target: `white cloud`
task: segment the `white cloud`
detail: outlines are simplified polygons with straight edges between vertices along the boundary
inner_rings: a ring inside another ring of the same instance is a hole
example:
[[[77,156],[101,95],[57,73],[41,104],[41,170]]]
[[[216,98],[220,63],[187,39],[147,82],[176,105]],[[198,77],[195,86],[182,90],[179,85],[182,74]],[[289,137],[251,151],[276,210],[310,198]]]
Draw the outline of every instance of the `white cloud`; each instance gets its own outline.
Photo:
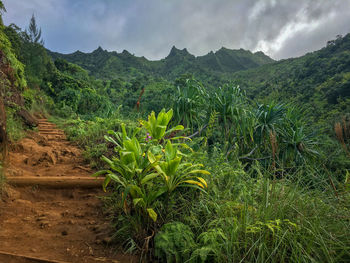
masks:
[[[186,48],[195,55],[203,55],[212,50],[216,50],[223,46],[236,49],[241,48],[253,50],[262,50],[272,57],[277,59],[297,56],[320,47],[338,34],[347,34],[350,30],[350,0],[326,0],[322,1],[304,0],[260,0],[256,1],[252,0],[137,0],[130,1],[120,0],[71,0],[3,0],[8,11],[3,18],[6,24],[13,22],[24,28],[28,23],[32,13],[36,15],[38,24],[42,27],[43,33],[47,47],[55,51],[66,52],[73,52],[79,50],[88,52],[100,46],[109,50],[116,50],[120,52],[125,49],[140,56],[144,55],[151,59],[158,59],[164,57],[169,53],[171,46],[175,45],[179,48]]]

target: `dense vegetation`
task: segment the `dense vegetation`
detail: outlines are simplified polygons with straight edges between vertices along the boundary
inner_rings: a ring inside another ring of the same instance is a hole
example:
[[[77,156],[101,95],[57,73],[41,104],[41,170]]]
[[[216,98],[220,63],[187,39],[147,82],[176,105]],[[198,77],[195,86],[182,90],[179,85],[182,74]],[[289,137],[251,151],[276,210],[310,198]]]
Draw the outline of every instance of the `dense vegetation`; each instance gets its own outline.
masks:
[[[158,62],[136,57],[125,51],[121,53],[104,51],[100,48],[89,54],[78,52],[68,55],[50,52],[44,49],[40,31],[33,16],[28,29],[24,31],[14,25],[0,27],[0,42],[2,55],[1,74],[1,94],[6,106],[7,119],[5,127],[10,141],[19,140],[21,130],[28,124],[22,110],[51,115],[53,120],[63,127],[70,139],[85,149],[85,157],[98,171],[95,176],[105,175],[104,189],[110,193],[105,199],[106,207],[110,211],[115,229],[114,237],[129,253],[139,253],[142,258],[170,262],[345,262],[350,260],[350,191],[350,142],[349,97],[350,34],[329,42],[325,48],[298,58],[275,62],[260,52],[253,54],[249,51],[221,49],[202,57],[194,57],[185,50],[172,49],[168,57]]]

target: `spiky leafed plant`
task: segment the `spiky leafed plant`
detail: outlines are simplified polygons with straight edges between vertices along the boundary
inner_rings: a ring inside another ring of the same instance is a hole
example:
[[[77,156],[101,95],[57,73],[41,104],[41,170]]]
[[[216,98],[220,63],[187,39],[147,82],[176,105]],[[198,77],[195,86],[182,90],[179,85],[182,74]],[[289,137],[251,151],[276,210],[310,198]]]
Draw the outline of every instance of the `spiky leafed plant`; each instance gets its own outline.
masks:
[[[245,154],[251,147],[253,140],[253,134],[255,123],[255,118],[250,109],[249,108],[247,98],[244,92],[238,86],[226,85],[220,88],[211,95],[210,102],[207,115],[210,116],[211,112],[218,112],[218,121],[224,140],[231,145],[235,145],[236,143],[239,145],[241,154]]]
[[[255,132],[255,140],[260,143],[267,144],[269,141],[270,132],[275,132],[277,128],[282,122],[284,118],[286,111],[284,104],[279,104],[273,102],[269,104],[259,104],[257,109],[255,112],[256,121]]]
[[[280,137],[280,148],[281,160],[284,166],[299,165],[306,162],[310,158],[319,155],[319,152],[316,150],[318,143],[316,139],[317,137],[315,132],[313,130],[312,132],[308,131],[303,119],[302,113],[294,107],[289,107],[285,115],[284,119],[283,124],[277,131]]]
[[[207,93],[202,86],[202,84],[192,78],[185,81],[185,85],[181,87],[178,85],[176,93],[173,98],[174,120],[175,123],[179,123],[190,129],[192,131],[203,124],[203,121],[205,117],[205,113],[206,101],[208,97]]]

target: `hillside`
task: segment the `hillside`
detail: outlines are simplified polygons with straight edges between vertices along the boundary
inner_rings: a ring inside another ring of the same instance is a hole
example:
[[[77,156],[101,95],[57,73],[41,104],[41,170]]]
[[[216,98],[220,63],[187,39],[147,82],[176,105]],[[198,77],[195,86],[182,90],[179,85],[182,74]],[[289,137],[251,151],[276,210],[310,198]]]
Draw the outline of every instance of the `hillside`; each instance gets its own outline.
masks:
[[[222,48],[215,52],[209,52],[208,55],[196,57],[188,52],[187,49],[180,50],[173,46],[169,54],[166,58],[156,61],[152,61],[148,60],[144,57],[136,57],[125,50],[121,53],[104,51],[101,47],[90,53],[85,53],[78,51],[71,54],[63,54],[48,51],[53,59],[61,58],[78,65],[89,71],[94,76],[98,78],[109,79],[120,77],[122,75],[138,76],[146,74],[151,74],[158,77],[162,76],[170,80],[173,80],[182,74],[189,73],[200,76],[203,75],[230,73],[257,67],[266,64],[274,62],[275,61],[261,52],[253,53],[249,51],[241,49],[237,50],[231,50],[226,48]]]
[[[300,105],[309,110],[316,119],[328,118],[330,121],[350,111],[350,33],[343,37],[339,36],[336,40],[328,41],[327,46],[319,50],[300,57],[283,60],[256,68],[238,72],[230,75],[226,74],[226,79],[232,80],[246,90],[249,96],[253,99],[272,99],[277,100],[292,101]]]
[[[326,119],[331,122],[344,114],[349,108],[347,101],[350,94],[349,81],[350,77],[350,34],[343,37],[338,36],[336,40],[328,41],[327,46],[319,50],[297,58],[292,58],[278,61],[274,61],[262,52],[253,53],[244,49],[234,50],[223,48],[215,52],[210,52],[206,55],[195,57],[185,49],[181,50],[173,47],[167,57],[158,61],[150,61],[143,57],[136,57],[125,50],[121,53],[105,51],[100,47],[91,53],[83,53],[79,51],[66,55],[48,51],[53,59],[63,59],[76,64],[87,70],[94,77],[112,81],[110,88],[113,89],[115,79],[119,79],[118,90],[123,86],[128,89],[126,100],[120,101],[131,101],[126,104],[131,106],[136,103],[141,87],[148,86],[157,79],[163,79],[172,82],[184,74],[192,75],[209,88],[214,88],[230,82],[240,85],[251,99],[263,100],[270,99],[290,102],[292,101],[309,111],[315,121],[322,121]],[[158,92],[164,92],[164,88],[159,88]],[[150,88],[146,88],[146,97]],[[133,89],[128,88],[128,81]],[[119,91],[113,90],[113,94]],[[157,88],[153,93],[157,93]]]

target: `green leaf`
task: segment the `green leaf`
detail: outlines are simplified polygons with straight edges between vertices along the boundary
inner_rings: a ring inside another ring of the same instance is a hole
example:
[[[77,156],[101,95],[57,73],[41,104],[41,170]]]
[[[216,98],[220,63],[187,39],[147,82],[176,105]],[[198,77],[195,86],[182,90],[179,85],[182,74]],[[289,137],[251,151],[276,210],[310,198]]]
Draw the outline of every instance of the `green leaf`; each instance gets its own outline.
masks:
[[[98,176],[107,174],[111,171],[107,170],[102,170],[97,172],[90,176],[94,177],[98,177]]]
[[[147,175],[141,180],[141,184],[144,184],[151,180],[155,178],[160,174],[157,173],[152,173]]]
[[[210,172],[209,172],[205,170],[193,170],[187,173],[190,174],[201,174],[210,175]]]
[[[140,204],[140,206],[144,207],[145,206],[145,202],[144,202],[143,198],[135,198],[134,200],[133,198],[133,203],[135,207],[139,204]]]
[[[110,176],[106,176],[106,177],[102,185],[104,193],[105,191],[106,193],[106,188],[110,182],[111,181],[111,177]]]
[[[147,210],[148,214],[153,221],[156,222],[157,218],[157,214],[152,208],[148,208]]]

